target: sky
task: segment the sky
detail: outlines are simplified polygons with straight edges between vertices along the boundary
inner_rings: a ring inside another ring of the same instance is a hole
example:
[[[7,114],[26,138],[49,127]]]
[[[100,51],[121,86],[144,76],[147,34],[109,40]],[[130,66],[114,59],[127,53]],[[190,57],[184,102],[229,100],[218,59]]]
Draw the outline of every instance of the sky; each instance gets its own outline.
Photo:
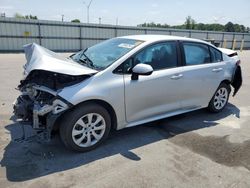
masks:
[[[191,16],[196,22],[209,23],[218,23],[225,24],[229,21],[250,27],[250,0],[206,0],[208,1],[200,0],[121,0],[123,1],[115,0],[93,0],[89,10],[90,10],[90,23],[98,23],[101,17],[101,23],[106,24],[116,24],[117,20],[119,25],[134,26],[147,22],[152,22],[173,25],[179,25],[184,23],[187,16]],[[48,20],[56,20],[61,21],[63,14],[65,21],[70,21],[74,19],[80,19],[82,23],[87,21],[87,10],[86,5],[91,0],[15,0],[0,0],[0,13],[5,13],[7,17],[12,17],[17,12],[24,15],[30,14],[38,16],[39,19]]]

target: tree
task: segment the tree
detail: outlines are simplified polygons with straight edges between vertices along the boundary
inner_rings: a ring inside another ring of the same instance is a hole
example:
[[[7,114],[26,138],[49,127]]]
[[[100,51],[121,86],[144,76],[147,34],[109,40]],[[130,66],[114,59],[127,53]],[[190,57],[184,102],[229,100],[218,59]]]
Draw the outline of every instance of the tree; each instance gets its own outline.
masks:
[[[248,27],[243,26],[245,25],[234,24],[231,22],[229,22],[225,25],[220,24],[216,23],[211,24],[197,23],[196,23],[194,19],[192,19],[190,15],[186,19],[185,23],[181,25],[177,25],[171,26],[167,24],[161,24],[159,23],[157,24],[153,22],[149,23],[144,23],[137,26],[142,27],[152,27],[165,28],[184,29],[204,30],[209,31],[218,31],[235,32],[243,32],[250,33],[250,28]]]
[[[37,20],[38,19],[37,16],[27,15],[23,16],[23,15],[19,13],[15,13],[14,17],[16,18],[29,19],[33,19]]]
[[[37,20],[37,16],[27,15],[25,15],[25,19],[33,19]]]
[[[195,29],[195,27],[196,23],[194,19],[191,19],[191,29]]]
[[[186,19],[185,23],[186,27],[186,29],[191,29],[191,18],[192,20],[191,16],[188,16]]]
[[[17,18],[26,18],[24,16],[19,13],[15,13],[14,17]]]
[[[188,16],[186,19],[185,23],[186,27],[186,29],[195,29],[195,23],[196,23],[194,19],[193,20],[191,16]]]
[[[197,23],[195,29],[198,30],[206,30],[206,25],[202,23],[198,23],[198,25]]]
[[[241,28],[239,24],[234,24],[234,31],[237,32],[241,32]]]
[[[246,29],[247,34],[248,33],[250,33],[250,28],[248,26]]]
[[[235,32],[234,25],[232,22],[228,22],[225,26],[225,31],[228,32]]]
[[[73,19],[75,20],[71,20],[71,22],[78,23],[80,23],[80,20],[78,19]]]
[[[37,16],[34,16],[30,15],[30,19],[34,19],[37,20],[38,19]]]
[[[247,32],[246,29],[247,28],[243,25],[240,25],[241,31],[242,32]]]

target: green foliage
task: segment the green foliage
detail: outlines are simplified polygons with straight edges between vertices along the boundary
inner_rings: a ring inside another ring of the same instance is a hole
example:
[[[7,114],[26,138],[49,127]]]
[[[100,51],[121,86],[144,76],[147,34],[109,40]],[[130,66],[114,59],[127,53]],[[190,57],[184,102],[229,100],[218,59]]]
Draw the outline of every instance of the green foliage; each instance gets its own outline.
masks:
[[[32,19],[37,20],[38,19],[37,16],[27,15],[24,17],[27,19]]]
[[[71,22],[78,23],[80,23],[80,20],[78,19],[73,19],[75,20],[71,20]]]
[[[32,19],[37,20],[38,19],[37,16],[27,15],[23,16],[23,15],[19,13],[15,13],[14,17],[17,18],[28,19]]]
[[[185,25],[185,29],[195,29],[196,23],[194,19],[193,20],[191,16],[189,16],[186,18]]]
[[[19,13],[15,13],[14,17],[17,18],[24,18],[24,16]]]
[[[225,31],[228,32],[235,32],[234,24],[232,22],[228,22],[225,26]]]
[[[250,33],[250,28],[248,27],[243,26],[245,25],[234,24],[231,22],[229,22],[225,25],[220,24],[216,23],[211,24],[197,23],[196,22],[191,16],[188,16],[184,24],[180,25],[171,26],[167,24],[161,24],[157,23],[157,24],[153,22],[149,23],[144,23],[137,26],[142,27],[148,27],[167,28],[182,29],[197,30],[216,31],[236,32],[241,32]]]
[[[142,27],[154,27],[165,28],[169,28],[170,26],[166,24],[162,24],[164,25],[157,23],[152,22],[150,23],[144,23],[137,26]]]

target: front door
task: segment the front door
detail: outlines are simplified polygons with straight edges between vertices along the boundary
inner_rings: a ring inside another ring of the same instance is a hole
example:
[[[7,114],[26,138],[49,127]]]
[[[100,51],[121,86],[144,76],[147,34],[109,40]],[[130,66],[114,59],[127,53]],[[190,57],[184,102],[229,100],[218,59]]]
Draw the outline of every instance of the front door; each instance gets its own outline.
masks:
[[[131,80],[131,74],[124,74],[125,90],[125,95],[126,117],[128,123],[134,123],[132,122],[142,121],[146,119],[159,116],[167,113],[172,112],[181,108],[179,100],[181,90],[180,85],[182,79],[181,68],[182,67],[178,67],[177,48],[175,41],[169,41],[156,44],[147,47],[138,53],[132,58],[133,60],[133,66],[137,64],[142,63],[151,65],[154,71],[150,76],[139,76],[139,80]],[[126,66],[130,66],[131,62],[129,59]]]

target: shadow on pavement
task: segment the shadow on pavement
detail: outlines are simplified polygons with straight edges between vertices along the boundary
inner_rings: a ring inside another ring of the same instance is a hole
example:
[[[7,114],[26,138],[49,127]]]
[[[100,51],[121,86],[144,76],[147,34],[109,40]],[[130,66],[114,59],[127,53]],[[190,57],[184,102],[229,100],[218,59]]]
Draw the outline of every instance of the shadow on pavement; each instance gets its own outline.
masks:
[[[137,161],[141,160],[140,156],[134,154],[131,150],[165,139],[167,139],[179,134],[218,125],[215,122],[233,114],[234,115],[239,118],[240,112],[238,108],[232,104],[228,104],[224,111],[218,114],[213,114],[209,113],[205,110],[200,110],[182,115],[177,116],[131,128],[129,128],[119,131],[114,132],[105,143],[95,150],[85,153],[76,153],[66,150],[60,141],[59,136],[55,136],[49,144],[40,144],[32,140],[20,142],[14,141],[22,136],[21,126],[17,123],[11,124],[4,127],[11,133],[11,142],[6,146],[3,158],[1,161],[1,166],[6,168],[6,175],[9,181],[19,182],[36,178],[58,172],[86,165],[97,160],[119,154],[131,160]],[[31,129],[26,125],[26,131],[32,134]]]

